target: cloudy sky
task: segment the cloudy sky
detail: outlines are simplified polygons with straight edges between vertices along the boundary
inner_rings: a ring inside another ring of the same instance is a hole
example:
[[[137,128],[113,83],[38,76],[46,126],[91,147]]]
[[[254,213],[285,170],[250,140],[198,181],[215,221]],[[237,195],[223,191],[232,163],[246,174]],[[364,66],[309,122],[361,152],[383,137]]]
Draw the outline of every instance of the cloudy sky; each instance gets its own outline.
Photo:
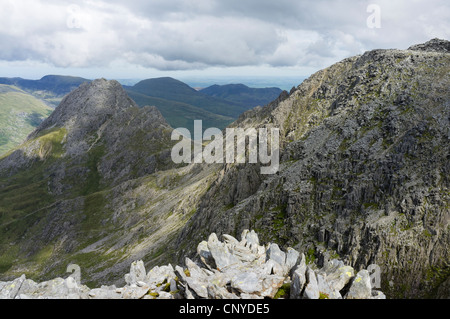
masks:
[[[39,78],[47,74],[67,74],[93,78],[146,78],[166,75],[175,77],[188,75],[205,76],[237,75],[256,76],[306,76],[341,59],[378,48],[396,48],[405,49],[411,45],[424,42],[435,37],[450,39],[450,2],[446,0],[341,0],[334,1],[276,0],[107,0],[0,0],[0,76],[34,78]]]

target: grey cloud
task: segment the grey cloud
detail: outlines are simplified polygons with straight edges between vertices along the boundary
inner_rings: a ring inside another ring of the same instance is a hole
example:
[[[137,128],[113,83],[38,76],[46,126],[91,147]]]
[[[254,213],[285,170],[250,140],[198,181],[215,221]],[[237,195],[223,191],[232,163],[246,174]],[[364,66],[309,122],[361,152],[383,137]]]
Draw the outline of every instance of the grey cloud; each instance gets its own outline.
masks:
[[[25,2],[21,0],[7,1],[0,12],[0,60],[16,61],[25,60],[35,60],[63,67],[93,67],[106,66],[117,60],[162,70],[202,69],[211,66],[302,66],[325,67],[331,62],[374,48],[407,47],[412,44],[425,41],[434,36],[450,37],[450,28],[447,21],[450,14],[450,6],[446,0],[391,1],[383,0],[292,1],[288,0],[269,1],[265,0],[156,0],[76,2],[70,0],[62,1],[42,1]],[[382,10],[382,28],[374,30],[367,27],[367,5],[372,2],[379,4]]]

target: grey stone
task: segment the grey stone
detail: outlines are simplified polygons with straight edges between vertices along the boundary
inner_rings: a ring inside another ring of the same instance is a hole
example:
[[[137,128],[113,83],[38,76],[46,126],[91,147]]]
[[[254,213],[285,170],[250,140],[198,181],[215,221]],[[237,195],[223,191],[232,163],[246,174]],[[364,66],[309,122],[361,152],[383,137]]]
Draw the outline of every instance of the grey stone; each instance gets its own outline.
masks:
[[[319,299],[320,295],[319,289],[316,277],[316,275],[313,270],[308,267],[306,272],[307,284],[304,290],[303,297],[306,299]]]
[[[1,288],[0,293],[0,299],[15,299],[23,283],[26,279],[25,275],[22,275],[22,276],[10,282],[5,283]]]
[[[174,270],[172,265],[168,264],[170,265],[164,266],[156,266],[151,269],[147,274],[144,281],[145,282],[149,284],[161,284],[165,282],[168,282],[172,277],[173,279],[176,277],[175,270]],[[184,275],[183,271],[182,272]]]
[[[262,289],[260,293],[258,294],[262,296],[262,297],[266,297],[273,298],[276,294],[281,286],[283,285],[285,278],[284,276],[274,275],[270,275],[263,278],[262,279]]]
[[[354,269],[350,266],[346,266],[343,262],[339,260],[333,259],[326,264],[319,272],[325,274],[329,283],[333,290],[341,291],[350,281],[355,275]]]
[[[298,264],[300,256],[300,253],[296,250],[290,247],[288,249],[287,247],[286,260],[286,268],[288,272],[289,274],[293,268]]]
[[[386,299],[386,295],[382,292],[378,290],[372,290],[370,299]]]
[[[306,271],[307,267],[305,261],[305,257],[303,253],[300,258],[300,263],[296,266],[292,276],[292,280],[290,294],[290,298],[293,299],[299,299],[301,298],[301,294],[304,288],[307,281],[306,280]]]
[[[208,244],[206,241],[202,241],[197,247],[197,252],[200,257],[200,258],[205,265],[206,266],[210,269],[215,269],[216,267],[214,259],[212,256],[212,255],[208,248]]]
[[[129,286],[137,283],[139,281],[145,281],[146,279],[146,272],[144,264],[142,260],[138,260],[140,261],[133,261],[131,265],[129,274],[125,274],[125,280]]]
[[[232,236],[227,234],[223,234],[222,236],[224,240],[225,243],[229,245],[238,245],[239,243],[239,241],[235,238]]]
[[[256,273],[252,272],[243,272],[233,277],[231,281],[231,287],[243,293],[247,293],[250,294],[255,293],[259,293],[261,292],[263,288],[261,280],[257,275]]]
[[[129,286],[125,286],[123,289],[122,294],[122,298],[125,299],[140,299],[144,297],[149,291],[150,290],[150,286],[139,287],[135,286],[136,287]]]
[[[267,251],[267,260],[271,259],[273,260],[281,266],[284,267],[286,262],[286,253],[285,253],[282,251],[280,249],[278,245],[274,243],[271,243]]]
[[[350,288],[345,298],[348,299],[370,299],[372,296],[372,291],[369,272],[364,269],[359,271],[351,284]]]
[[[238,299],[238,297],[234,294],[230,293],[226,288],[219,286],[215,284],[209,284],[207,288],[208,294],[208,298],[211,299]]]
[[[115,289],[95,288],[97,289],[92,289],[89,293],[89,298],[92,299],[122,299],[122,290],[118,291]]]
[[[225,268],[235,264],[239,264],[240,260],[234,255],[230,251],[226,245],[218,241],[217,236],[214,234],[209,236],[208,243],[208,248],[211,254],[214,259],[216,266],[219,270],[223,270]]]
[[[332,286],[327,279],[328,279],[326,274],[317,274],[317,283],[319,291],[319,293],[323,298],[328,299],[342,299],[342,297],[339,291]]]

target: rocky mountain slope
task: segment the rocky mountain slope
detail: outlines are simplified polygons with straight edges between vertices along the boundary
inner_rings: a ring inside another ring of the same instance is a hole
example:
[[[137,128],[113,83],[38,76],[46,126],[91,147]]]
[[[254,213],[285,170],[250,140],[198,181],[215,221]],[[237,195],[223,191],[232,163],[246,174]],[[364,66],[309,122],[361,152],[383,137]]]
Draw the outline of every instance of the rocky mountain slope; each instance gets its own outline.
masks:
[[[124,284],[123,277],[132,261],[143,260],[147,268],[166,263],[181,264],[186,256],[192,259],[200,256],[196,245],[213,233],[237,237],[245,229],[255,229],[262,242],[277,243],[285,252],[289,246],[305,256],[305,263],[323,268],[332,260],[338,258],[358,272],[375,263],[381,268],[381,290],[390,298],[449,297],[449,228],[450,58],[447,41],[437,39],[406,50],[376,50],[344,60],[316,73],[290,92],[283,92],[275,101],[244,113],[232,126],[237,127],[278,127],[281,134],[281,165],[278,174],[261,176],[259,164],[194,164],[178,168],[170,161],[171,129],[156,108],[145,107],[140,110],[116,81],[99,80],[84,85],[66,97],[51,116],[14,153],[0,159],[0,280],[12,280],[24,274],[34,280],[46,280],[63,275],[68,264],[77,263],[84,271],[83,284],[93,287],[103,284]]]
[[[163,251],[162,245],[195,209],[195,200],[208,185],[209,171],[191,167],[177,169],[170,158],[171,146],[175,143],[170,140],[172,129],[166,122],[159,111],[153,107],[140,108],[131,100],[118,82],[100,79],[84,84],[67,96],[55,110],[29,137],[26,142],[9,155],[0,159],[0,269],[3,278],[9,278],[23,272],[27,277],[40,280],[57,276],[70,263],[77,263],[87,270],[86,281],[93,284],[98,280],[105,281],[124,276],[121,272],[130,262],[139,258],[157,258]]]
[[[182,231],[174,246],[199,239],[210,232],[237,234],[246,228],[255,229],[265,241],[273,241],[284,247],[302,248],[306,255],[320,264],[329,258],[338,256],[353,267],[359,269],[373,263],[382,268],[382,290],[390,297],[420,298],[438,296],[450,297],[449,281],[450,153],[450,55],[448,51],[449,42],[437,39],[406,50],[376,50],[344,60],[316,73],[291,92],[282,94],[277,100],[263,108],[257,108],[246,113],[232,126],[247,127],[279,127],[282,136],[281,169],[275,176],[260,176],[258,165],[224,165],[220,176],[199,203],[199,209]]]

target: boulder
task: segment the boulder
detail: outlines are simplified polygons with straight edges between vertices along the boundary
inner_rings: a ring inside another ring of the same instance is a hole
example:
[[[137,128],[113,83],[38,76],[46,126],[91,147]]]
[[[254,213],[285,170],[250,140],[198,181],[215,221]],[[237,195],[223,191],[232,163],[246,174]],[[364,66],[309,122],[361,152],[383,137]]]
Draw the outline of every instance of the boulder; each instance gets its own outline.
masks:
[[[372,291],[369,272],[367,270],[363,269],[363,270],[359,271],[351,284],[350,288],[346,296],[346,299],[370,299],[372,296]]]

